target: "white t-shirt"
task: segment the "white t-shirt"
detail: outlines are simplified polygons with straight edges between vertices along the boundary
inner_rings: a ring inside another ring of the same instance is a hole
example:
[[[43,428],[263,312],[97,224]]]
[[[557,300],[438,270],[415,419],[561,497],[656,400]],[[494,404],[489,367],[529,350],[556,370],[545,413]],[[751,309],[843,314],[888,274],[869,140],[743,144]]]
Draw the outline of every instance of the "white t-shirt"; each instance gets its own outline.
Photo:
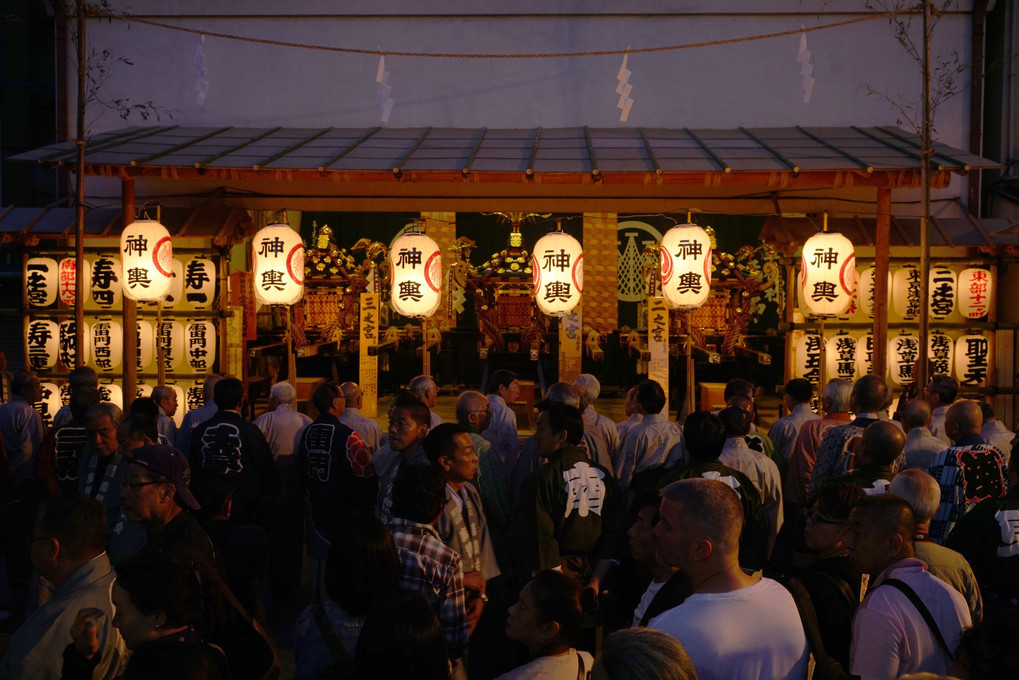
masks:
[[[763,578],[752,586],[725,593],[693,594],[681,604],[650,621],[649,627],[671,634],[680,641],[691,657],[701,680],[806,680],[808,665],[808,646],[794,600],[782,585],[770,579]]]
[[[632,626],[635,627],[639,626],[640,622],[653,599],[667,581],[658,582],[652,581],[647,588],[634,612],[634,616]]]
[[[571,648],[567,654],[559,656],[548,656],[540,657],[500,676],[495,680],[577,680],[579,668],[577,655],[580,655],[584,662],[585,675],[591,672],[594,662],[593,658],[588,652],[580,651]]]

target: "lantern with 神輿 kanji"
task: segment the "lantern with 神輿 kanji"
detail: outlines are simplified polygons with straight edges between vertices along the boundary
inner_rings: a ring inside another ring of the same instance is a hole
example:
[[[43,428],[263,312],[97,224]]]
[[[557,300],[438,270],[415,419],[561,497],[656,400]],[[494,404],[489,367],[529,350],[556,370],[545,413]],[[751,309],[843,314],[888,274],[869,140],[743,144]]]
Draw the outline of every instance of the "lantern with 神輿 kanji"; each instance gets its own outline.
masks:
[[[119,261],[114,258],[103,256],[93,261],[91,271],[91,296],[94,303],[101,308],[109,309],[119,305],[122,299],[121,278],[122,273]]]
[[[958,278],[958,303],[959,311],[965,319],[981,319],[989,314],[992,297],[993,283],[992,273],[988,270],[976,268],[969,268],[960,272]]]
[[[196,309],[207,309],[211,307],[215,299],[216,281],[216,267],[212,260],[205,258],[194,258],[186,262],[184,269],[184,298]]]
[[[820,383],[821,353],[823,338],[817,334],[805,334],[798,339],[795,346],[795,376],[809,381],[816,386]]]
[[[263,304],[291,305],[302,299],[304,278],[304,247],[299,235],[287,224],[275,224],[265,227],[256,233],[252,241],[253,265],[253,283],[256,299]]]
[[[76,342],[76,320],[63,320],[59,325],[59,352],[58,356],[60,363],[70,370],[74,369],[77,365]],[[91,327],[86,322],[83,326],[83,356],[86,361],[91,355]]]
[[[57,361],[59,349],[59,328],[56,322],[43,319],[36,319],[29,322],[26,329],[26,344],[28,363],[33,371],[47,370],[53,367]]]
[[[955,353],[955,362],[956,378],[960,385],[975,387],[985,386],[989,372],[990,346],[989,339],[985,335],[970,334],[961,336],[956,340]]]
[[[812,315],[823,317],[837,316],[845,312],[852,302],[857,280],[854,249],[850,240],[841,234],[834,232],[822,232],[810,237],[804,245],[802,250],[800,284],[802,300]]]
[[[581,245],[573,236],[561,231],[555,231],[547,234],[538,240],[532,251],[532,272],[535,300],[536,304],[543,313],[554,316],[561,316],[573,310],[580,301],[583,288],[583,250]]]
[[[955,309],[957,293],[957,277],[954,271],[945,266],[931,267],[929,278],[930,315],[932,319],[944,319],[951,315]]]
[[[92,323],[92,361],[98,373],[111,373],[120,367],[123,358],[122,327],[120,323],[108,320],[102,320]]]
[[[441,300],[442,266],[440,250],[435,241],[425,234],[416,232],[407,232],[395,239],[389,251],[391,294],[391,304],[396,312],[406,317],[430,317],[438,308]]]
[[[933,332],[928,337],[928,358],[931,364],[931,375],[951,375],[954,364],[954,352],[955,344],[951,337],[941,332]]]
[[[186,324],[184,340],[187,362],[191,369],[199,373],[211,372],[216,354],[216,335],[215,324],[210,321],[199,321]],[[179,403],[183,403],[183,396]]]
[[[73,306],[76,302],[76,291],[77,279],[76,262],[75,258],[64,258],[59,262],[58,285],[58,297],[61,303],[67,306]],[[91,278],[91,268],[88,262],[83,260],[83,281],[85,286],[88,286]]]
[[[828,379],[841,378],[852,380],[856,373],[857,340],[848,334],[840,334],[828,339],[826,343],[826,363]]]
[[[56,301],[58,289],[58,266],[55,259],[38,257],[28,259],[25,265],[24,278],[24,283],[29,306],[34,307],[48,307]]]
[[[916,362],[919,355],[919,338],[915,335],[908,334],[895,337],[888,341],[888,363],[892,381],[903,386],[912,384],[916,380],[915,370]]]
[[[856,370],[859,375],[866,375],[873,372],[874,341],[872,334],[865,334],[858,339],[856,345]]]
[[[916,267],[908,266],[899,269],[893,274],[891,294],[893,310],[904,320],[912,320],[917,318],[920,310],[921,300],[920,296],[921,280],[920,270]]]
[[[161,300],[169,291],[173,274],[172,246],[169,233],[162,224],[154,220],[136,220],[123,229],[120,241],[120,250],[122,265],[122,285],[124,294],[131,300],[144,301],[152,301]]]
[[[712,263],[712,245],[710,235],[702,228],[693,224],[684,224],[671,228],[663,237],[660,249],[661,281],[663,294],[671,308],[690,309],[702,306],[710,294]]]

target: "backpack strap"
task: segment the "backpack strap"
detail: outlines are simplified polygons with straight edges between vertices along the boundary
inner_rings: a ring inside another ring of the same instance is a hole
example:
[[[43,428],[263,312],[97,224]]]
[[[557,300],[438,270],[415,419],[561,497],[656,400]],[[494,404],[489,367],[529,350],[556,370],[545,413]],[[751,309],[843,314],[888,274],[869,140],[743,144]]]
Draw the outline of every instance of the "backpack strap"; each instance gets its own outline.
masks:
[[[579,650],[574,650],[577,656],[578,662],[578,669],[577,680],[587,680],[587,675],[586,666]]]
[[[810,573],[820,576],[829,583],[837,588],[851,609],[855,609],[859,604],[859,598],[852,592],[852,588],[846,580],[821,569],[814,569]]]
[[[924,619],[931,632],[939,645],[949,658],[954,660],[955,656],[949,648],[937,624],[929,610],[924,604],[918,595],[911,587],[901,580],[895,579],[889,579],[882,582],[881,585],[888,585],[894,587],[905,595],[911,602]]]
[[[329,620],[324,603],[316,603],[312,608],[312,612],[315,622],[318,627],[323,638],[333,655],[338,665],[342,666],[346,666],[352,663],[353,661],[344,648]]]

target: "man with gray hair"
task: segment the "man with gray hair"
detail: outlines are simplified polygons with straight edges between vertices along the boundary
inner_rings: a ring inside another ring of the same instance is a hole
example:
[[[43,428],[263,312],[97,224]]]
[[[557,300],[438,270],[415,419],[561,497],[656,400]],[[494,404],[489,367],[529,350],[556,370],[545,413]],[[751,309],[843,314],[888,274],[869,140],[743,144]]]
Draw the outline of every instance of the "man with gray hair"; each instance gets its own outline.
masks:
[[[478,469],[473,481],[480,493],[489,525],[501,531],[507,527],[511,510],[510,483],[497,452],[492,444],[479,433],[488,427],[490,419],[490,408],[488,398],[478,391],[468,390],[461,393],[456,402],[456,415],[457,423],[467,428],[474,452],[478,459]]]
[[[637,387],[633,386],[627,391],[624,402],[624,412],[628,419],[616,424],[617,433],[620,443],[622,442],[629,430],[643,422],[643,416],[640,412],[636,399],[637,391]]]
[[[928,469],[936,456],[945,448],[944,441],[932,435],[930,429],[932,410],[927,402],[919,398],[910,401],[900,409],[903,428],[907,433],[905,448],[905,468]]]
[[[947,444],[951,444],[951,439],[947,432],[946,421],[948,409],[955,401],[958,395],[958,381],[947,375],[935,375],[930,380],[923,393],[924,400],[928,402],[933,409],[930,429],[932,434],[942,440]]]
[[[412,393],[429,408],[430,414],[430,418],[429,429],[433,428],[442,423],[442,419],[433,410],[437,404],[438,392],[438,388],[432,377],[427,375],[419,375],[411,380],[408,387],[410,392]]]
[[[340,422],[350,428],[359,435],[367,447],[372,454],[382,446],[382,429],[376,420],[363,416],[360,412],[363,402],[363,394],[356,382],[345,382],[340,385],[341,393],[345,401],[344,409],[339,418]]]
[[[203,386],[203,395],[204,405],[185,414],[177,436],[176,445],[177,449],[186,454],[189,450],[191,432],[199,425],[212,418],[219,411],[214,399],[214,389],[221,376],[214,374],[205,379]]]
[[[795,517],[798,511],[806,506],[807,494],[820,443],[825,433],[831,428],[849,423],[852,419],[849,413],[850,396],[852,388],[851,381],[844,379],[833,379],[826,384],[821,399],[821,409],[824,414],[822,418],[804,423],[796,439],[790,458],[783,488],[784,513],[788,517]]]
[[[923,470],[907,469],[902,471],[892,479],[886,492],[904,499],[912,510],[916,525],[914,549],[915,557],[927,564],[927,571],[953,586],[967,601],[974,626],[981,622],[983,607],[981,593],[971,566],[959,552],[932,542],[928,536],[930,521],[939,508],[941,497],[941,490],[936,480]]]
[[[269,410],[252,422],[263,433],[278,467],[292,465],[297,439],[301,430],[312,422],[311,418],[296,409],[296,390],[288,381],[276,382],[271,388],[268,400]]]
[[[593,405],[600,395],[600,383],[594,375],[585,373],[578,376],[575,381],[580,397],[580,407],[583,415],[585,431],[591,436],[597,445],[604,445],[610,461],[614,464],[620,448],[620,437],[615,423],[610,419],[598,414]],[[604,458],[600,449],[597,453],[600,461]]]
[[[178,408],[178,402],[176,393],[170,386],[160,385],[152,389],[151,397],[158,407],[157,429],[159,434],[168,442],[177,442],[177,428],[173,418]]]

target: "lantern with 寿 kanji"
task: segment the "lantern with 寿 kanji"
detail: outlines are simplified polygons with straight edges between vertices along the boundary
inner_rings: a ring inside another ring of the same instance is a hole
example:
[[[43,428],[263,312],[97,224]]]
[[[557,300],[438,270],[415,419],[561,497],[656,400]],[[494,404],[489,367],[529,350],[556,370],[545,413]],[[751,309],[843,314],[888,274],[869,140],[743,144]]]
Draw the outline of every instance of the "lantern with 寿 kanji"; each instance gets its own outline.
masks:
[[[414,317],[430,317],[438,308],[441,300],[442,270],[441,254],[438,245],[430,237],[423,233],[408,231],[394,240],[389,252],[391,295],[391,303],[395,311],[403,316]]]
[[[702,228],[693,224],[683,224],[672,228],[663,236],[660,249],[660,266],[662,293],[672,308],[691,309],[703,305],[710,293],[712,262],[712,245],[710,235]]]
[[[893,274],[891,294],[893,311],[904,320],[915,320],[919,314],[921,302],[921,276],[919,268],[908,266],[899,269]]]
[[[185,299],[196,309],[207,309],[211,307],[215,299],[216,281],[216,267],[212,260],[205,258],[195,258],[187,261],[184,267],[184,274],[183,278]]]
[[[47,370],[53,367],[57,361],[59,348],[59,329],[56,323],[49,320],[37,319],[29,322],[26,329],[26,344],[28,361],[32,371]]]
[[[945,266],[931,267],[929,275],[929,283],[930,315],[932,319],[944,319],[951,315],[955,309],[957,293],[957,276],[953,270]]]
[[[274,224],[263,228],[256,233],[252,241],[253,273],[253,283],[256,299],[263,304],[291,305],[302,299],[304,279],[304,247],[299,235],[287,224]]]
[[[121,279],[122,273],[121,266],[118,260],[110,257],[102,256],[93,261],[91,271],[91,296],[94,303],[104,309],[109,309],[119,305],[122,299]]]
[[[216,354],[216,335],[215,324],[210,321],[198,321],[187,324],[184,332],[185,354],[187,358],[187,362],[191,369],[199,373],[211,372]],[[180,402],[183,403],[183,394]]]
[[[154,301],[163,299],[170,289],[173,273],[172,246],[169,233],[162,224],[154,220],[136,220],[124,228],[120,241],[120,250],[122,265],[122,284],[124,293],[130,300],[145,301]]]
[[[813,315],[823,317],[837,316],[845,312],[852,302],[857,280],[854,249],[851,241],[841,234],[834,232],[822,232],[810,237],[804,245],[802,250],[800,284],[801,299]]]
[[[48,307],[56,301],[58,289],[58,266],[56,260],[51,258],[35,257],[27,260],[24,273],[24,284],[29,305],[33,307]]]
[[[798,339],[795,346],[795,376],[809,381],[816,386],[820,383],[821,353],[823,338],[818,334],[805,334]]]
[[[583,251],[581,243],[569,234],[558,230],[547,234],[535,243],[532,253],[532,273],[535,301],[538,307],[543,313],[554,316],[561,316],[573,310],[580,301],[583,289]]]
[[[828,379],[841,378],[852,380],[856,372],[857,341],[851,336],[847,334],[840,334],[828,339],[826,345],[826,363]]]
[[[63,321],[59,325],[59,345],[58,356],[60,363],[70,370],[76,368],[77,364],[76,343],[76,321],[72,319]],[[89,324],[85,323],[83,327],[83,355],[86,361],[91,354],[91,330]]]
[[[968,334],[960,336],[956,341],[955,350],[955,362],[956,378],[960,385],[975,387],[985,386],[988,377],[990,362],[990,345],[989,340],[985,335]]]
[[[959,293],[958,302],[959,311],[965,319],[979,319],[985,317],[989,312],[992,298],[993,284],[992,273],[988,270],[976,268],[969,268],[960,272],[958,278],[958,289]]]
[[[912,384],[916,380],[915,369],[917,359],[920,355],[919,344],[919,339],[916,335],[906,334],[891,338],[888,342],[888,363],[892,381],[903,386]]]

